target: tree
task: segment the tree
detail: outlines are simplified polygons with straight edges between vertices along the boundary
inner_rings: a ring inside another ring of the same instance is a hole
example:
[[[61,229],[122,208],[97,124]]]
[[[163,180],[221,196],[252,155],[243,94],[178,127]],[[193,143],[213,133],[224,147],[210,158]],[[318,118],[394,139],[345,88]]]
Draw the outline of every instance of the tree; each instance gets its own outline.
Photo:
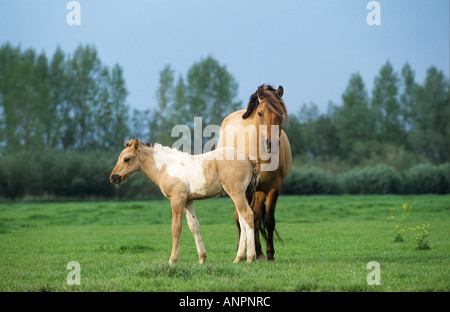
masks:
[[[227,115],[241,107],[241,102],[236,101],[238,90],[238,84],[232,75],[227,71],[226,66],[221,66],[215,58],[209,57],[193,64],[187,74],[186,98],[186,102],[189,108],[189,116],[191,126],[194,117],[199,116],[203,117],[203,125],[213,124],[220,125],[222,121]]]
[[[141,111],[137,109],[133,109],[131,119],[130,130],[130,137],[137,137],[143,140],[151,141],[150,134],[150,128],[151,119],[150,110]]]
[[[417,102],[413,112],[413,126],[410,143],[414,150],[431,159],[439,163],[449,161],[450,156],[450,119],[449,90],[448,81],[446,80],[442,71],[438,71],[435,67],[428,68],[425,84],[417,87]]]
[[[46,102],[48,93],[45,87],[41,85],[41,78],[45,83],[47,76],[46,58],[43,53],[37,57],[34,50],[29,49],[21,53],[19,49],[13,49],[7,44],[2,50],[5,68],[2,69],[1,86],[3,113],[5,120],[6,132],[5,130],[6,142],[5,149],[8,153],[12,151],[17,152],[25,150],[38,150],[43,148],[44,144],[42,119],[45,113],[45,108],[43,102]]]
[[[187,91],[187,87],[182,76],[180,75],[176,84],[174,92],[174,99],[172,107],[170,107],[170,119],[173,125],[180,124],[187,124],[193,120],[189,115],[189,109],[186,98]]]
[[[152,140],[165,145],[169,145],[171,141],[171,130],[170,109],[174,104],[175,93],[174,86],[174,71],[170,65],[166,65],[160,72],[159,86],[156,93],[157,101],[158,105],[153,114],[153,118],[151,124],[151,130]]]
[[[305,125],[301,121],[300,117],[295,114],[291,114],[288,123],[283,123],[283,128],[287,135],[290,140],[291,149],[292,155],[302,155],[306,153],[306,146],[305,129],[304,131]],[[291,139],[295,137],[295,140]]]
[[[48,147],[55,148],[62,148],[61,139],[62,141],[62,130],[64,126],[64,122],[69,118],[69,108],[67,104],[67,90],[69,82],[67,76],[67,64],[65,60],[65,55],[59,46],[58,46],[53,56],[49,66],[49,85],[51,98],[48,104],[48,121],[46,124],[46,143]]]
[[[349,159],[353,155],[355,142],[368,142],[373,139],[374,125],[373,118],[371,109],[369,107],[369,102],[367,92],[362,78],[359,72],[351,75],[348,85],[342,96],[343,104],[341,108],[335,108],[336,120],[336,126],[340,143],[341,156],[345,159]]]
[[[63,144],[65,149],[74,149],[82,151],[101,148],[109,148],[116,145],[123,140],[128,132],[128,108],[126,101],[127,92],[122,74],[123,70],[119,65],[115,65],[110,73],[109,69],[101,63],[94,46],[79,46],[72,57],[68,61],[68,70],[67,79],[71,82],[67,86],[67,108],[65,115],[63,134]]]
[[[415,76],[414,72],[407,62],[403,67],[401,72],[403,89],[402,93],[400,97],[400,113],[402,124],[403,140],[402,144],[406,147],[408,147],[407,137],[407,133],[411,130],[412,124],[412,110],[415,105],[416,99],[416,90],[417,86],[414,80]]]
[[[67,121],[64,136],[66,137],[65,148],[74,148],[81,151],[88,150],[94,143],[95,117],[94,113],[98,108],[100,101],[105,101],[107,96],[101,89],[108,75],[106,68],[103,68],[100,61],[97,56],[97,50],[92,46],[85,47],[79,46],[76,50],[72,58],[67,61],[69,67],[68,78],[71,82],[68,86],[68,96],[67,100],[70,107],[70,115]]]
[[[400,144],[402,136],[402,129],[400,121],[400,114],[401,112],[399,103],[397,99],[398,93],[398,86],[399,80],[389,61],[387,61],[380,71],[379,76],[375,77],[374,88],[372,94],[372,108],[374,109],[376,121],[376,129],[378,133],[380,142],[385,143]]]
[[[19,118],[17,110],[15,106],[15,96],[16,92],[14,87],[17,73],[16,71],[21,61],[21,53],[20,48],[13,48],[8,42],[0,48],[0,102],[2,110],[1,111],[1,125],[0,132],[2,143],[2,154],[19,149],[20,143],[16,134],[17,130],[16,126]]]
[[[108,82],[107,89],[103,92],[107,92],[107,100],[100,103],[96,116],[98,136],[98,141],[102,143],[103,147],[109,149],[114,148],[121,145],[129,133],[129,128],[128,123],[129,117],[128,112],[129,108],[126,102],[126,100],[128,93],[123,76],[123,70],[117,63],[112,69],[108,77]]]

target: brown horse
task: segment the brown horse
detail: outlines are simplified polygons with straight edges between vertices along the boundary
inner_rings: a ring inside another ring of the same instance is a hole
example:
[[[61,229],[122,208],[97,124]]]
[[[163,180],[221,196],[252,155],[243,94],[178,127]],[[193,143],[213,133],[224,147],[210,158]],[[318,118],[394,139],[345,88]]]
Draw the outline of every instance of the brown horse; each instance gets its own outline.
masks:
[[[281,184],[291,170],[292,160],[290,144],[286,134],[281,128],[284,119],[287,119],[287,110],[282,97],[284,89],[280,86],[276,91],[271,85],[262,85],[250,97],[246,110],[239,110],[226,117],[221,124],[220,137],[218,144],[218,148],[226,146],[235,147],[244,152],[252,159],[257,159],[261,166],[260,178],[254,200],[255,232],[255,246],[258,260],[265,258],[262,252],[259,235],[260,231],[267,243],[267,260],[274,260],[273,236],[275,229],[275,212],[277,200],[280,193]],[[238,228],[238,237],[240,237],[239,222],[237,212],[235,217]],[[274,127],[277,131],[272,131]]]
[[[136,138],[125,143],[125,149],[121,152],[117,163],[110,176],[110,182],[118,184],[124,182],[130,175],[137,171],[141,171],[154,182],[158,185],[164,195],[170,200],[172,209],[172,233],[173,239],[172,250],[169,263],[173,263],[179,260],[179,242],[182,224],[182,215],[184,211],[190,229],[195,239],[200,264],[204,263],[206,256],[206,250],[199,232],[199,226],[193,203],[194,200],[213,198],[226,193],[230,196],[238,215],[242,233],[236,258],[234,262],[239,262],[245,258],[245,248],[247,244],[247,263],[256,259],[254,236],[254,219],[253,212],[246,200],[253,197],[258,182],[259,170],[259,165],[242,152],[233,148],[221,148],[208,153],[197,155],[192,155],[157,144],[142,143]]]

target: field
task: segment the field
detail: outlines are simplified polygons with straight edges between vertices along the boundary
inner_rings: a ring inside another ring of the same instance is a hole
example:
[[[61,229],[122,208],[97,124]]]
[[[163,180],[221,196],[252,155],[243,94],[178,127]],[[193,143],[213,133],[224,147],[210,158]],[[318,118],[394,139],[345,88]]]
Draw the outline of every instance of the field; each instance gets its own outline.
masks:
[[[30,203],[0,203],[0,291],[277,291],[450,291],[450,196],[425,195],[417,196],[281,196],[276,210],[277,228],[285,243],[275,242],[275,262],[233,263],[236,253],[237,236],[233,208],[229,199],[221,198],[196,203],[196,210],[208,256],[205,265],[199,265],[194,240],[184,220],[180,246],[180,263],[168,266],[171,247],[171,208],[168,200],[125,202],[113,201]],[[81,268],[80,285],[69,285],[66,278],[70,271],[66,265],[72,261],[78,262]],[[368,285],[367,276],[372,270],[366,266],[371,260],[380,263],[380,285]],[[416,235],[429,229],[425,242],[431,249],[417,249]],[[395,242],[398,231],[404,241]],[[402,203],[407,203],[407,209],[402,209]]]

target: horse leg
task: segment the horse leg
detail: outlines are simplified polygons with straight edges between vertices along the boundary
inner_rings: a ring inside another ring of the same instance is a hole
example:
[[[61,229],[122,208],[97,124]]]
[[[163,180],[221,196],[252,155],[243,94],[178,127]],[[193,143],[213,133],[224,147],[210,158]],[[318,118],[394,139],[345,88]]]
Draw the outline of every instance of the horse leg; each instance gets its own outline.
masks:
[[[185,213],[188,225],[194,237],[195,241],[200,264],[203,264],[206,258],[206,250],[199,231],[199,224],[196,215],[193,202],[192,201],[188,203],[187,202],[185,209]]]
[[[257,259],[265,259],[265,257],[262,251],[260,237],[260,219],[262,218],[263,210],[265,209],[264,204],[266,197],[265,193],[263,192],[259,191],[255,193],[255,199],[253,209],[254,214],[255,240],[255,247]]]
[[[172,213],[172,235],[173,239],[172,248],[169,264],[172,264],[178,261],[179,257],[179,241],[182,228],[182,216],[186,201],[182,199],[178,198],[171,199]]]
[[[239,221],[241,229],[241,236],[239,240],[239,245],[237,255],[234,263],[237,263],[245,258],[245,245],[247,245],[247,262],[253,262],[256,258],[255,246],[254,223],[254,216],[253,212],[248,204],[244,193],[232,196],[231,194],[232,199],[239,216]]]
[[[270,190],[267,196],[267,202],[266,213],[264,222],[267,232],[267,245],[266,249],[267,255],[267,260],[271,261],[275,260],[274,255],[275,251],[273,241],[273,235],[275,227],[275,212],[277,200],[280,190],[279,188],[275,188]]]

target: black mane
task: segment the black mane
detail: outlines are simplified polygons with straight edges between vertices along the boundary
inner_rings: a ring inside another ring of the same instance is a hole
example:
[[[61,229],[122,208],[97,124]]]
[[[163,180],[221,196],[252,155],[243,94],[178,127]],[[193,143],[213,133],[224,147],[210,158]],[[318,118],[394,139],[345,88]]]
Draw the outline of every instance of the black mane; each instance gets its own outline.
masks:
[[[242,116],[243,119],[246,119],[251,116],[254,110],[258,107],[259,103],[257,92],[256,90],[250,97],[249,100],[246,111],[245,112]],[[277,93],[276,95],[276,90],[272,85],[268,84],[263,84],[259,86],[257,90],[262,87],[266,90],[271,92],[278,97]]]

